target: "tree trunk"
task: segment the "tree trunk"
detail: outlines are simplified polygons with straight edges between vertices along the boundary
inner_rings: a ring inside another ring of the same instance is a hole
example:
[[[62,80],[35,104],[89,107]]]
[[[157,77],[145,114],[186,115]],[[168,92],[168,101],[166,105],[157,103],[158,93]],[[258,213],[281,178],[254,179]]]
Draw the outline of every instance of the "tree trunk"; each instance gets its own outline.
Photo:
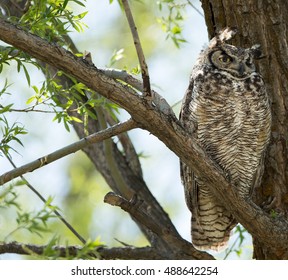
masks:
[[[216,32],[227,26],[238,28],[238,33],[232,43],[238,46],[247,47],[256,44],[261,44],[263,55],[263,59],[259,60],[258,69],[264,78],[271,101],[273,120],[271,141],[267,154],[265,164],[265,170],[261,187],[255,190],[254,199],[258,205],[266,205],[265,209],[270,212],[271,215],[286,216],[288,208],[288,182],[287,147],[288,131],[287,112],[288,100],[287,96],[288,86],[288,48],[287,44],[288,40],[288,6],[286,1],[276,0],[272,1],[264,0],[221,0],[217,1],[207,0],[202,0],[202,5],[205,15],[205,20],[210,38],[214,36]],[[253,238],[254,252],[254,258],[259,259],[281,259],[285,258],[285,252],[279,250],[275,251],[259,242],[257,238]]]

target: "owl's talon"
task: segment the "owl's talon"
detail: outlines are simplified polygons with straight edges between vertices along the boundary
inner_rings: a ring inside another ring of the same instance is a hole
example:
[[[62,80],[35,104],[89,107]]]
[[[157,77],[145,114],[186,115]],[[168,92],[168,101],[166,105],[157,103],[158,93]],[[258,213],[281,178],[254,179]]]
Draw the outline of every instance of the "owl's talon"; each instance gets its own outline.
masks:
[[[266,211],[270,211],[272,209],[276,206],[277,200],[276,196],[269,196],[268,199],[261,204],[261,208]]]

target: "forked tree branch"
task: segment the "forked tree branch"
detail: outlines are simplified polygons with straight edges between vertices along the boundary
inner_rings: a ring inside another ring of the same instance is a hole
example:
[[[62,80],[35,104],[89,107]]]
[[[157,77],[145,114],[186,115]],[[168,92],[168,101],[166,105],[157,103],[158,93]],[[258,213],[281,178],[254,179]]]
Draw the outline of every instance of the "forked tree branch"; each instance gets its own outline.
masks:
[[[170,245],[170,248],[167,248],[165,255],[167,259],[175,258],[180,259],[191,259],[191,253],[194,259],[201,259],[205,258],[207,260],[214,259],[212,256],[204,252],[201,252],[197,250],[188,242],[182,238],[179,234],[172,230],[168,227],[163,227],[148,214],[142,211],[141,207],[142,201],[138,199],[136,194],[130,201],[128,201],[119,195],[110,192],[104,197],[104,202],[108,203],[113,206],[118,206],[123,210],[129,213],[135,220],[144,225],[152,231],[163,240]]]
[[[33,171],[59,159],[68,155],[76,152],[92,144],[94,144],[122,133],[137,127],[136,123],[131,119],[123,123],[119,123],[102,131],[92,134],[76,142],[38,159],[22,166],[14,169],[5,173],[0,176],[0,186],[14,179],[15,178],[27,173]]]
[[[107,76],[111,78],[119,80],[124,82],[131,86],[138,91],[143,92],[143,83],[131,75],[129,74],[124,70],[112,69],[98,69],[101,71]],[[168,115],[175,116],[174,112],[171,107],[165,99],[159,94],[152,89],[151,92],[153,103],[158,109],[166,115]]]

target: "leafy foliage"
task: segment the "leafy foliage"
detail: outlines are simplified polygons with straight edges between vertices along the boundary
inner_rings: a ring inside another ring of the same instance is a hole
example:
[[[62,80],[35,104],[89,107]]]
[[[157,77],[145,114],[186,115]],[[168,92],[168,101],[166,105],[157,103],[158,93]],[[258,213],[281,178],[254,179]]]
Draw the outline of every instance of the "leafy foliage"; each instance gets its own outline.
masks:
[[[18,194],[15,189],[15,187],[14,185],[10,185],[7,187],[5,187],[1,190],[0,195],[0,209],[14,207],[19,210],[21,209],[20,205],[17,200],[18,196]]]
[[[183,29],[182,25],[183,25],[184,18],[183,13],[184,9],[182,8],[186,6],[185,4],[181,4],[175,3],[178,1],[168,0],[157,1],[160,12],[161,11],[163,11],[165,7],[167,11],[168,9],[168,14],[169,15],[158,18],[158,22],[159,22],[163,30],[167,35],[166,36],[167,39],[171,39],[177,48],[179,48],[181,44],[186,42],[182,34]]]
[[[95,254],[97,248],[103,246],[103,244],[100,240],[100,238],[98,238],[93,241],[89,240],[88,240],[84,246],[77,252],[77,255],[72,259],[92,259],[99,258],[96,253]]]
[[[18,192],[16,188],[22,185],[24,182],[20,181],[15,184],[12,184],[2,189],[0,195],[0,208],[9,208],[13,207],[16,211],[16,220],[15,218],[16,223],[15,228],[8,233],[7,232],[4,240],[9,240],[15,233],[19,231],[26,230],[34,234],[41,236],[42,233],[49,231],[48,222],[51,218],[55,218],[54,210],[58,208],[51,205],[52,201],[52,198],[48,198],[48,199],[41,209],[37,211],[23,211],[19,202],[19,196]]]
[[[87,118],[98,119],[95,108],[100,107],[108,112],[114,119],[118,107],[80,83],[74,78],[60,71],[55,72],[54,76],[50,76],[51,70],[43,67],[42,63],[33,59],[26,54],[10,46],[2,46],[0,54],[0,73],[4,73],[10,68],[23,73],[31,90],[25,105],[21,108],[16,109],[14,103],[5,104],[8,94],[9,83],[7,78],[0,92],[0,127],[2,134],[0,141],[0,152],[11,160],[11,150],[17,152],[16,143],[23,146],[21,136],[28,133],[20,122],[10,122],[4,114],[19,112],[34,112],[55,114],[54,121],[61,122],[69,132],[71,122],[83,122],[85,126]],[[70,48],[71,41],[67,35],[73,29],[78,32],[82,31],[85,26],[82,21],[87,12],[80,13],[75,15],[69,5],[73,3],[84,7],[83,1],[73,0],[56,1],[36,0],[20,20],[10,17],[14,21],[30,32],[61,45]],[[4,239],[6,241],[21,233],[28,232],[32,235],[42,236],[51,230],[51,223],[57,217],[58,207],[52,205],[52,200],[50,196],[40,210],[27,211],[23,210],[19,201],[19,194],[16,189],[20,182],[13,183],[13,184],[3,187],[0,196],[0,209],[6,209],[15,214],[15,227],[2,235],[6,235]],[[88,241],[78,253],[74,258],[90,258],[93,250],[101,244],[99,238],[94,241]],[[60,255],[53,247],[61,242],[59,236],[54,236],[47,245],[43,254],[50,258],[56,258]],[[39,81],[35,82],[27,67],[29,63],[45,74],[46,79],[39,85]],[[111,65],[123,57],[120,49],[111,59]],[[43,201],[43,197],[30,185],[28,181],[23,179],[21,184],[27,184]],[[62,78],[69,81],[68,86],[63,87]],[[70,113],[76,111],[81,117],[81,119]]]
[[[83,31],[84,26],[82,19],[86,16],[87,12],[75,15],[68,5],[73,2],[79,5],[84,7],[84,3],[80,1],[76,0],[36,0],[34,4],[30,6],[29,10],[24,14],[20,20],[20,25],[38,36],[46,38],[48,41],[52,41],[62,45],[67,45],[64,37],[71,29],[71,28],[79,32]]]
[[[242,245],[245,239],[245,233],[247,233],[246,229],[241,226],[242,225],[237,225],[235,230],[234,233],[237,237],[234,242],[230,247],[226,249],[225,254],[224,260],[225,259],[227,259],[231,253],[235,252],[237,256],[240,257],[243,252]]]
[[[9,154],[9,150],[11,149],[15,151],[17,151],[11,146],[13,142],[17,142],[19,144],[23,146],[23,145],[19,137],[20,135],[27,134],[27,133],[23,126],[17,123],[13,123],[11,126],[5,117],[4,115],[0,118],[1,130],[2,134],[2,138],[0,142],[0,151],[2,151],[2,153]],[[4,108],[9,109],[10,105],[9,105]]]
[[[42,232],[46,232],[50,230],[47,226],[47,222],[52,218],[56,217],[53,211],[49,205],[45,204],[43,208],[41,210],[34,212],[36,211],[28,212],[17,212],[17,217],[16,221],[17,223],[17,227],[13,232],[13,233],[16,231],[25,229],[32,233],[35,233],[40,236]]]

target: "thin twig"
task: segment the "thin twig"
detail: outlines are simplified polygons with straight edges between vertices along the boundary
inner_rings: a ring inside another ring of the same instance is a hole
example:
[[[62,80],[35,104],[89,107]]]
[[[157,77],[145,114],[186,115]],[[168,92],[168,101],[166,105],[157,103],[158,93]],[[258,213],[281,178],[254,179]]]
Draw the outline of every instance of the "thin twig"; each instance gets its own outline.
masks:
[[[197,9],[195,5],[190,2],[192,1],[188,1],[188,3],[197,13],[203,17],[204,17],[204,15],[198,8]]]
[[[15,178],[20,176],[28,172],[31,172],[50,163],[70,154],[74,153],[90,145],[104,140],[137,127],[136,121],[130,119],[129,120],[111,127],[99,132],[90,135],[76,142],[47,155],[27,164],[20,167],[12,170],[5,173],[0,176],[0,186],[10,181]]]
[[[143,94],[146,96],[151,96],[151,89],[150,80],[147,63],[146,62],[144,54],[136,26],[133,17],[128,1],[129,0],[122,0],[122,4],[123,4],[126,16],[133,38],[138,58],[140,64],[144,88],[143,89]]]
[[[55,111],[41,110],[35,109],[34,110],[35,106],[32,106],[27,108],[21,109],[9,109],[8,112],[25,113],[31,112],[34,113],[38,113],[53,114],[51,113],[55,114]],[[6,107],[0,104],[0,109],[2,109]],[[57,114],[57,111],[56,112]]]
[[[71,232],[84,244],[86,243],[86,241],[72,226],[69,222],[65,220],[65,219],[57,210],[52,208],[52,210],[56,216],[60,219]],[[47,202],[47,200],[31,185],[25,177],[21,175],[20,177],[24,182],[30,190],[36,194],[40,199],[40,200],[46,204]],[[10,157],[7,153],[3,153],[14,168],[18,168],[17,167],[14,163]]]

